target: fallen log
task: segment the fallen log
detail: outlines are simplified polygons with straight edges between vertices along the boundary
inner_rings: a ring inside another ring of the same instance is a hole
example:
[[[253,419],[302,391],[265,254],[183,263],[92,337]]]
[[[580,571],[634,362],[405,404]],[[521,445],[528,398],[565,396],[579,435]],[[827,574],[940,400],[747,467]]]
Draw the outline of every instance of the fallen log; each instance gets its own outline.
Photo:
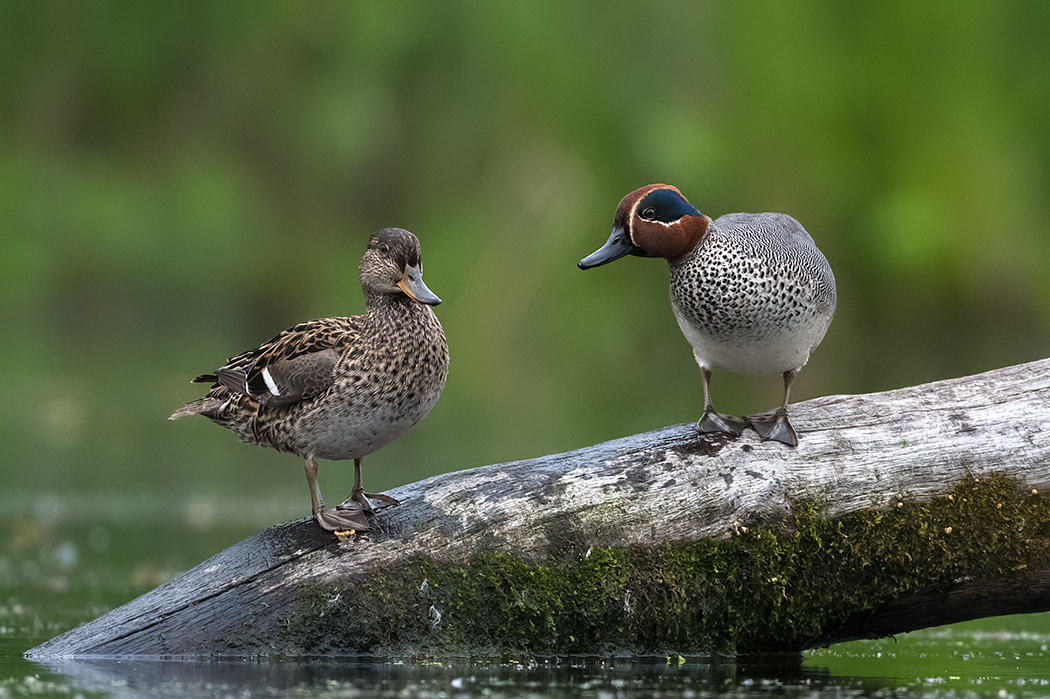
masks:
[[[217,657],[562,655],[794,651],[854,638],[880,636],[984,616],[1050,610],[1050,431],[1050,359],[971,376],[869,395],[823,397],[792,406],[792,420],[802,439],[797,449],[759,441],[751,431],[736,441],[703,441],[689,423],[557,455],[460,471],[409,484],[390,492],[404,504],[379,514],[377,530],[341,542],[306,519],[272,527],[228,549],[143,596],[27,652],[31,659],[96,656]]]

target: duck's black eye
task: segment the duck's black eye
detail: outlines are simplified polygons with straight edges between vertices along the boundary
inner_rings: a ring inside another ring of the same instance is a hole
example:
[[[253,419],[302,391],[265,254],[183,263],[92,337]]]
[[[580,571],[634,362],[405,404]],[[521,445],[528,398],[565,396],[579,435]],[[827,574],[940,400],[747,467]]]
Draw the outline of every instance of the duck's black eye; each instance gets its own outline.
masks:
[[[656,221],[666,224],[672,224],[684,216],[697,216],[701,213],[687,202],[682,195],[673,189],[665,188],[656,188],[643,198],[637,206],[638,215],[641,219],[649,221]]]

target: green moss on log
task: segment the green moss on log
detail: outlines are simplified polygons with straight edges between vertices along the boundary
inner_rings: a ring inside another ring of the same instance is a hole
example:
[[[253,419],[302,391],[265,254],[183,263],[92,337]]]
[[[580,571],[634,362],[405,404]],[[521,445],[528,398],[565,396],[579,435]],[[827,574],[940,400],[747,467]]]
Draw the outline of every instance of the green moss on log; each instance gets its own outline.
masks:
[[[781,651],[802,649],[831,630],[849,629],[888,601],[916,591],[949,590],[961,580],[991,579],[1045,560],[1050,556],[1050,506],[1046,499],[1001,475],[988,480],[967,479],[946,496],[925,504],[900,501],[891,510],[861,510],[839,518],[825,518],[813,503],[796,503],[789,522],[741,529],[729,538],[667,543],[650,547],[596,548],[561,553],[540,565],[497,552],[484,552],[460,566],[429,559],[399,561],[327,587],[311,586],[301,589],[300,608],[286,620],[295,653],[455,656],[633,653],[638,654]]]

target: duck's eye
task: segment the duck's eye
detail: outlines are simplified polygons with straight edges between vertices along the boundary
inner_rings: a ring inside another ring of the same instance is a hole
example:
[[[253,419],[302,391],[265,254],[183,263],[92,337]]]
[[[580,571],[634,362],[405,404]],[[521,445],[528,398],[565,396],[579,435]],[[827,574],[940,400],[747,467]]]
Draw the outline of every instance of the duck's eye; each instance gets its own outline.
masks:
[[[640,217],[645,220],[655,220],[657,215],[656,210],[652,207],[647,207],[640,213]]]

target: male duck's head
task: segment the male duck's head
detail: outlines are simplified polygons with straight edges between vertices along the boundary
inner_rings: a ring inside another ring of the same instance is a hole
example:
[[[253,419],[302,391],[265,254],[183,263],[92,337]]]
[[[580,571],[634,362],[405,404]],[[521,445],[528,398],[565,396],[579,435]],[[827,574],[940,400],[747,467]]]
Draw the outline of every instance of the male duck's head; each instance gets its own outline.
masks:
[[[577,263],[582,270],[599,266],[628,255],[665,258],[672,264],[679,261],[698,244],[708,228],[711,220],[690,204],[676,187],[664,184],[651,184],[632,191],[621,200],[617,208],[612,232],[607,242],[598,250]]]
[[[398,228],[384,228],[374,233],[370,239],[360,266],[360,278],[362,286],[365,290],[389,294],[402,294],[419,303],[434,306],[442,302],[424,283],[422,277],[421,248],[418,239],[409,231]]]

